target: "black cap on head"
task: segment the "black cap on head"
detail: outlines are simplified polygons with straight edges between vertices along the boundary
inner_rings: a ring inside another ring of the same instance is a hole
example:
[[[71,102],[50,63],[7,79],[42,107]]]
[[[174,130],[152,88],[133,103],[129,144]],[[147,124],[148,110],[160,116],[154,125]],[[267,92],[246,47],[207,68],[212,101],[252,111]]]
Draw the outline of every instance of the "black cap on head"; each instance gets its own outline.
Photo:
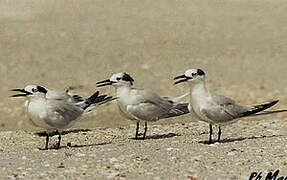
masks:
[[[131,83],[132,86],[134,81],[134,80],[129,74],[125,73],[124,74],[122,78],[123,81],[127,81]]]
[[[198,75],[203,76],[205,75],[205,73],[202,69],[198,69],[197,72]]]
[[[46,94],[47,92],[47,90],[43,87],[41,86],[37,86],[38,93],[39,92],[41,92]]]

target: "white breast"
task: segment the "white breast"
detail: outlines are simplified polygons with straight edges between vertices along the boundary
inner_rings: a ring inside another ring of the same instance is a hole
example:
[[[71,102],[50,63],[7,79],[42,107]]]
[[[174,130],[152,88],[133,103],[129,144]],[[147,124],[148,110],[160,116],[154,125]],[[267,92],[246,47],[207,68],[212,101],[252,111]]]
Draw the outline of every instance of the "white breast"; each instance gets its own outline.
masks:
[[[191,96],[191,104],[190,102],[193,111],[198,117],[201,120],[206,122],[210,122],[210,120],[200,111],[203,109],[207,108],[209,105],[210,94],[206,92],[207,93],[198,92],[200,93],[194,92],[193,92]]]
[[[131,120],[137,120],[137,118],[135,117],[127,111],[127,107],[130,105],[137,104],[136,89],[124,88],[124,87],[120,89],[117,89],[117,98],[118,96],[117,102],[121,115]]]
[[[34,99],[36,100],[28,101],[25,104],[25,105],[27,109],[27,114],[29,119],[34,126],[43,128],[47,129],[51,129],[52,127],[45,123],[46,122],[42,120],[46,118],[47,118],[48,114],[46,110],[46,103],[44,99]]]

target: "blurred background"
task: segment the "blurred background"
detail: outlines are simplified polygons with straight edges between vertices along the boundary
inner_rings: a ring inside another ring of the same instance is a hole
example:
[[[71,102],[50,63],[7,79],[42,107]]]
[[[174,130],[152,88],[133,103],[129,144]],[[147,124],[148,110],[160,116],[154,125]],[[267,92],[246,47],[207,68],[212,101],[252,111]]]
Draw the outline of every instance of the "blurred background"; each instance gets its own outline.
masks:
[[[256,104],[275,99],[282,100],[275,108],[287,108],[287,5],[285,0],[233,0],[156,0],[67,0],[63,1],[51,0],[0,0],[0,130],[34,130],[33,126],[29,124],[23,110],[24,99],[9,98],[12,93],[7,90],[14,88],[22,88],[28,84],[38,84],[54,89],[64,90],[71,86],[77,88],[73,91],[84,96],[88,96],[98,89],[95,85],[97,81],[109,78],[112,73],[127,71],[136,80],[135,87],[145,88],[156,92],[161,95],[180,95],[188,91],[187,86],[183,85],[174,86],[172,78],[190,68],[203,68],[207,74],[207,86],[211,91],[231,97],[244,104]],[[115,102],[100,107],[83,117],[74,127],[78,128],[111,127],[127,125],[133,123],[120,116]],[[161,120],[156,123],[187,122],[196,119],[190,115],[166,120]],[[114,94],[113,87],[99,89],[103,93]],[[287,115],[279,114],[281,118]]]

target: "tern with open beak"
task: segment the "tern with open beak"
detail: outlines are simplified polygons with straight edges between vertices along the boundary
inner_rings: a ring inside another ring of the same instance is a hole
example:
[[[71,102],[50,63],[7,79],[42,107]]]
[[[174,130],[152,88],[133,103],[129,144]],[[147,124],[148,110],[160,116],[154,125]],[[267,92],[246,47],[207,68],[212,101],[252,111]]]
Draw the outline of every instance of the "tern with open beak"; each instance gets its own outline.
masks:
[[[208,91],[205,85],[205,72],[200,69],[188,69],[185,73],[174,78],[176,81],[174,84],[184,83],[185,82],[189,85],[190,89],[190,100],[189,109],[195,113],[200,120],[209,123],[210,128],[209,137],[209,143],[212,143],[212,126],[217,124],[219,128],[217,141],[220,142],[221,134],[221,126],[233,123],[237,121],[240,118],[257,115],[262,115],[280,112],[284,112],[287,110],[268,111],[264,111],[274,105],[279,101],[277,100],[264,104],[257,105],[253,106],[239,105],[233,100],[224,96],[219,95],[212,93]]]
[[[49,139],[49,132],[54,131],[58,132],[58,142],[55,147],[56,149],[60,148],[61,139],[61,135],[60,131],[67,128],[72,126],[79,117],[83,114],[90,111],[94,106],[113,100],[112,96],[103,95],[99,95],[98,91],[93,94],[93,95],[86,99],[81,97],[77,95],[72,94],[68,91],[60,91],[50,90],[42,86],[36,85],[29,85],[22,89],[12,89],[11,91],[15,92],[19,92],[19,94],[12,95],[11,97],[26,97],[25,107],[29,118],[33,125],[46,129],[46,138],[45,149],[48,149]]]

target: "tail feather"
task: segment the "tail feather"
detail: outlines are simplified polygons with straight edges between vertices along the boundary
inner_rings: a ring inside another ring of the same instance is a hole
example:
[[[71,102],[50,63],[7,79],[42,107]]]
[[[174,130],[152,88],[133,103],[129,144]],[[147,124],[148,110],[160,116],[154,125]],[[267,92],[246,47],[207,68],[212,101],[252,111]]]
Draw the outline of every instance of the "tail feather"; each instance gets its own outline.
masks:
[[[248,111],[242,113],[241,117],[243,117],[253,115],[260,115],[261,113],[259,114],[255,114],[257,113],[265,110],[266,109],[267,109],[273,106],[279,102],[279,100],[274,100],[276,101],[273,101],[269,103],[258,105],[254,106],[252,110]],[[265,112],[261,112],[263,113]]]
[[[99,97],[99,91],[98,91],[93,94],[93,95],[86,99],[85,104],[83,108],[85,110],[91,106],[92,105],[98,105],[103,104],[110,101],[114,100],[116,98],[111,97],[113,96],[101,95]]]

